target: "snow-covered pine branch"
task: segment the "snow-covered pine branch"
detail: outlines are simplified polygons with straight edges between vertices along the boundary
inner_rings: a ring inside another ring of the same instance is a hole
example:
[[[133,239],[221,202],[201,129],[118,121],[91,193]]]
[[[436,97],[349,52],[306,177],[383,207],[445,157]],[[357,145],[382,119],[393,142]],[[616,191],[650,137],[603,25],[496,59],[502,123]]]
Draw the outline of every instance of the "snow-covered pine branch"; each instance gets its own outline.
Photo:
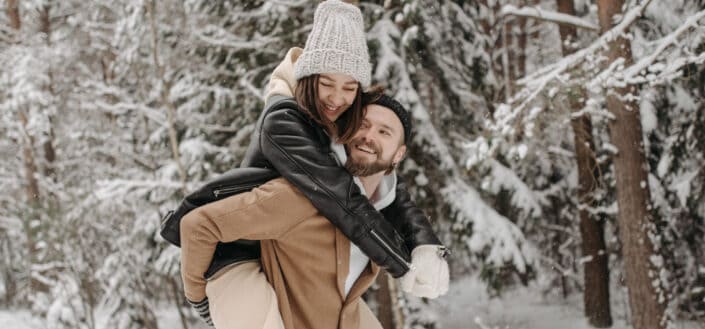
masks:
[[[249,40],[238,38],[219,26],[212,25],[208,25],[203,28],[197,30],[194,33],[201,41],[214,46],[238,49],[262,49],[270,43],[277,40],[276,39],[268,36],[257,36]]]
[[[622,20],[610,30],[604,33],[595,41],[589,46],[561,59],[554,64],[548,65],[518,80],[517,84],[525,86],[511,98],[510,103],[521,101],[519,105],[515,106],[502,117],[496,117],[496,121],[501,123],[493,126],[494,130],[502,130],[502,126],[508,125],[543,91],[548,84],[566,74],[565,72],[575,67],[600,51],[611,41],[622,35],[633,22],[642,15],[645,9],[651,2],[651,0],[647,0],[640,3],[623,15]]]
[[[606,76],[599,76],[588,83],[591,86],[602,85],[606,88],[615,87],[618,85],[642,83],[646,83],[658,81],[658,77],[664,75],[655,75],[660,72],[666,72],[671,73],[676,71],[685,65],[693,63],[700,64],[705,60],[705,54],[701,54],[687,57],[678,57],[679,61],[674,60],[672,57],[665,56],[661,56],[668,48],[678,45],[678,40],[684,33],[702,26],[701,20],[705,19],[705,10],[701,10],[694,15],[687,18],[685,22],[674,31],[657,41],[658,46],[647,56],[630,66],[616,72],[609,74],[610,78]],[[662,62],[657,62],[659,57],[663,57]],[[684,49],[678,49],[675,51],[680,51]]]
[[[414,143],[420,143],[426,152],[430,152],[439,162],[439,167],[448,174],[441,191],[444,200],[456,214],[456,225],[471,228],[472,235],[465,238],[466,247],[473,253],[486,254],[485,262],[495,266],[511,262],[521,273],[526,270],[528,264],[533,264],[535,256],[531,244],[516,225],[489,206],[475,189],[466,183],[456,162],[451,155],[451,151],[432,122],[427,109],[423,106],[420,96],[414,88],[406,66],[407,60],[399,56],[400,51],[395,48],[395,39],[405,40],[410,36],[402,36],[397,25],[386,17],[376,22],[368,33],[368,38],[380,41],[378,52],[379,62],[374,72],[374,78],[379,81],[390,81],[389,72],[397,72],[395,85],[397,91],[396,98],[403,103],[412,104],[410,110],[417,123]],[[411,28],[404,33],[417,33],[417,29]]]
[[[500,19],[510,16],[525,17],[545,21],[569,25],[593,31],[599,31],[599,27],[598,25],[575,16],[565,14],[552,11],[545,10],[538,7],[529,7],[527,6],[519,8],[510,4],[505,4],[499,12]]]

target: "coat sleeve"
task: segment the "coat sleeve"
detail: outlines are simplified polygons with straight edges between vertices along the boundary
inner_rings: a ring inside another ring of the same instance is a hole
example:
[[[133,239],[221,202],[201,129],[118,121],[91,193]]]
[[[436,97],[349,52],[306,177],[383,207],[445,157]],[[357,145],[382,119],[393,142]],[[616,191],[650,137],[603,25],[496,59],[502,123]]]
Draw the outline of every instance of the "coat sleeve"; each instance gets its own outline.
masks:
[[[397,178],[396,197],[393,203],[382,211],[386,219],[392,222],[395,228],[401,235],[408,249],[413,251],[416,246],[427,244],[441,245],[442,243],[433,230],[427,216],[416,205],[409,194],[407,186],[400,176]]]
[[[324,145],[315,127],[310,124],[301,112],[295,109],[283,109],[267,114],[262,124],[260,139],[260,146],[263,154],[280,174],[298,188],[324,216],[336,226],[374,262],[395,277],[403,275],[409,268],[409,251],[394,247],[401,243],[387,243],[390,241],[397,242],[401,239],[391,226],[360,191],[347,170],[340,166],[328,150],[328,145]]]
[[[235,195],[200,207],[188,213],[182,220],[180,226],[182,247],[181,254],[181,272],[186,297],[191,301],[197,302],[204,299],[206,281],[204,275],[211,261],[218,242],[228,242],[240,239],[258,240],[277,239],[304,219],[314,216],[317,212],[308,200],[294,187],[283,179],[275,179],[251,191]]]
[[[279,95],[291,97],[293,96],[297,81],[294,76],[294,65],[298,58],[302,54],[303,49],[298,47],[294,47],[289,49],[285,57],[274,70],[266,88],[265,101],[269,100],[273,95]]]

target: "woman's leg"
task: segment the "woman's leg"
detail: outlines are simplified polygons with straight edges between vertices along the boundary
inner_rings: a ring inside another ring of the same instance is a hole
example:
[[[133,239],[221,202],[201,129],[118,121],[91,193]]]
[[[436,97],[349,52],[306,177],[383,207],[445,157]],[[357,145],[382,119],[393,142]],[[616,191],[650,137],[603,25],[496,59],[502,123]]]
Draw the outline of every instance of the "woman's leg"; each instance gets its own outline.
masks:
[[[215,278],[208,281],[206,287],[206,291],[209,301],[210,314],[216,329],[249,329],[253,328],[280,329],[285,328],[279,311],[275,292],[260,269],[260,262],[247,262],[224,269],[222,273],[218,273]]]

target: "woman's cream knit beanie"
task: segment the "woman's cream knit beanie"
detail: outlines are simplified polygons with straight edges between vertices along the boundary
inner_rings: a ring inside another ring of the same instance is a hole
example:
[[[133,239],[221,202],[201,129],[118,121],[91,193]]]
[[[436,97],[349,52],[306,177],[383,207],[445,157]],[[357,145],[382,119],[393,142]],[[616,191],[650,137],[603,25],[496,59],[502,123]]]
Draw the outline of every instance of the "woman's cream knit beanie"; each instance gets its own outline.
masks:
[[[303,52],[296,62],[294,75],[297,80],[313,74],[330,73],[346,74],[360,82],[363,88],[367,88],[370,84],[371,69],[363,22],[362,14],[356,6],[336,0],[328,0],[319,4],[315,12],[312,30],[309,35]]]

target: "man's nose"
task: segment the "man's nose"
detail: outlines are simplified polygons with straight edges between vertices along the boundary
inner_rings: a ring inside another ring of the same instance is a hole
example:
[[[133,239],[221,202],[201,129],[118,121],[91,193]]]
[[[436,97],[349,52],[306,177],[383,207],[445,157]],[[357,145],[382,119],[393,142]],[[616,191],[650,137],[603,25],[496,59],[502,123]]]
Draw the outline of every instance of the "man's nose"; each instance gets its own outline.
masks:
[[[367,129],[364,131],[363,138],[364,143],[369,144],[375,144],[376,139],[374,138],[376,137],[374,132],[373,129]]]

